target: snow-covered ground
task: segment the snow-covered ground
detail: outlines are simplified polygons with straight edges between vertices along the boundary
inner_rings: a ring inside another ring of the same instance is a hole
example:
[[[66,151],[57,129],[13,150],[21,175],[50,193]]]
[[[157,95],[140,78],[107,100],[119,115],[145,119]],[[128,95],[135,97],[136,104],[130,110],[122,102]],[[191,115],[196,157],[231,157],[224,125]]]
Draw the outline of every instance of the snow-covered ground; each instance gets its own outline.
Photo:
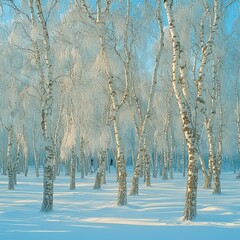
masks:
[[[31,168],[28,177],[18,175],[18,183],[14,191],[7,190],[7,177],[0,174],[0,240],[67,240],[84,239],[93,240],[97,239],[110,240],[130,240],[179,239],[206,240],[210,239],[225,240],[236,240],[240,235],[240,182],[234,178],[233,173],[222,173],[222,192],[220,196],[212,195],[211,190],[201,190],[202,181],[200,177],[198,197],[198,218],[193,222],[186,222],[181,219],[183,211],[186,179],[176,173],[173,180],[162,181],[160,178],[152,180],[152,186],[148,188],[141,183],[140,196],[128,196],[128,205],[123,207],[116,207],[115,202],[118,188],[114,172],[107,174],[107,184],[102,186],[102,190],[93,190],[95,174],[82,179],[77,174],[77,185],[74,191],[69,191],[69,178],[63,175],[58,177],[55,183],[54,210],[51,214],[44,214],[40,212],[42,197],[42,177],[36,178]],[[131,176],[131,171],[129,171],[128,181],[130,190]]]

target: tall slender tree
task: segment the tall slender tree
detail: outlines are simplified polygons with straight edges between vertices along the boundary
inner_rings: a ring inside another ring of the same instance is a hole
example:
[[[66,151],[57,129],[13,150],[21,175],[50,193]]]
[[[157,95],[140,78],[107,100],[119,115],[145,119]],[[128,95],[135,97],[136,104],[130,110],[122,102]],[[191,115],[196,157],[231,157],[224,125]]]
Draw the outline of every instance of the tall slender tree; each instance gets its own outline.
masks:
[[[201,33],[200,39],[202,50],[202,54],[198,73],[198,77],[196,80],[197,93],[195,101],[196,102],[194,119],[193,117],[192,119],[193,113],[189,104],[188,99],[186,79],[186,62],[184,58],[184,51],[185,51],[183,43],[180,38],[178,30],[176,26],[174,10],[174,2],[171,0],[164,0],[164,4],[167,16],[172,42],[173,55],[172,72],[172,81],[173,87],[178,104],[182,121],[183,129],[187,144],[188,152],[188,177],[186,191],[186,197],[184,215],[184,220],[193,220],[197,214],[197,194],[198,174],[197,157],[203,125],[204,116],[206,111],[206,106],[203,93],[204,89],[203,82],[204,84],[204,69],[207,61],[212,51],[212,47],[219,17],[218,14],[219,9],[218,2],[214,0],[213,20],[210,14],[210,31],[208,39],[205,44],[203,36],[204,30],[204,26],[202,22],[205,17],[205,13],[201,19]]]

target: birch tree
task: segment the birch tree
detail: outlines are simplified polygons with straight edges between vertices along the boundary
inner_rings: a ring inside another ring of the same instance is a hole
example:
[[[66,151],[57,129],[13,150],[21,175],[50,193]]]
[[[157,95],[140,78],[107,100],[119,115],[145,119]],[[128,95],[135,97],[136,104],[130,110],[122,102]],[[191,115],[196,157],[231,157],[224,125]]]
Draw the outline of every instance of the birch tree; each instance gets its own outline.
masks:
[[[100,154],[99,169],[98,167],[97,172],[95,182],[93,189],[100,189],[101,187],[101,185],[103,181],[105,169],[107,157],[107,150],[102,150],[101,149]]]
[[[216,140],[214,138],[214,120],[216,113],[216,108],[217,92],[216,67],[214,63],[213,68],[214,68],[213,73],[213,86],[211,96],[210,112],[209,117],[205,116],[206,120],[206,128],[208,140],[209,148],[209,154],[208,179],[208,183],[206,187],[208,188],[211,186],[212,172],[214,175],[214,193],[220,193],[221,191],[220,186],[219,171],[217,159],[217,150],[215,144]]]
[[[200,140],[203,126],[204,115],[206,111],[206,107],[203,93],[204,89],[203,82],[204,84],[204,68],[209,57],[212,51],[212,46],[219,16],[218,15],[218,4],[216,0],[214,2],[213,21],[210,21],[210,31],[208,39],[206,43],[202,42],[202,55],[196,83],[197,90],[195,110],[195,115],[193,120],[192,116],[193,114],[189,105],[187,93],[186,77],[185,73],[186,69],[186,63],[184,57],[184,47],[179,35],[178,29],[176,27],[173,1],[169,0],[165,0],[164,4],[167,16],[170,31],[172,42],[173,59],[172,68],[172,82],[175,95],[176,96],[180,112],[184,134],[187,142],[188,154],[188,177],[186,191],[186,195],[184,215],[184,220],[192,220],[196,217],[197,211],[197,189],[198,177],[197,156],[197,152],[199,149]]]
[[[92,14],[90,9],[84,0],[81,1],[83,10],[89,17],[95,25],[99,41],[100,49],[100,54],[103,65],[101,70],[106,81],[108,87],[108,91],[110,102],[110,117],[112,121],[115,139],[117,155],[116,156],[116,162],[117,164],[119,185],[118,192],[117,205],[122,206],[127,203],[127,187],[126,176],[127,178],[126,169],[126,163],[123,152],[122,147],[120,133],[119,115],[119,111],[124,101],[119,101],[119,99],[124,99],[126,95],[124,93],[122,98],[120,93],[115,89],[115,85],[117,80],[114,75],[111,69],[109,52],[107,37],[108,28],[107,27],[107,20],[110,15],[110,9],[112,1],[106,1],[96,0],[96,15]]]
[[[53,180],[54,176],[54,167],[53,158],[54,160],[53,151],[53,135],[52,131],[53,125],[52,113],[53,103],[53,89],[54,85],[53,80],[53,64],[50,40],[49,32],[47,22],[48,18],[44,15],[42,3],[40,0],[34,0],[37,12],[38,19],[40,24],[42,33],[44,50],[41,54],[45,54],[44,55],[45,62],[44,63],[47,70],[46,86],[46,101],[44,105],[44,115],[43,119],[46,119],[42,122],[42,126],[44,134],[45,149],[44,172],[44,177],[43,182],[44,180],[43,200],[41,210],[43,212],[49,212],[53,210],[53,191],[54,184]]]
[[[8,181],[8,189],[10,190],[14,190],[14,185],[15,183],[14,178],[15,172],[14,174],[15,169],[14,167],[15,164],[13,160],[13,152],[12,154],[13,148],[13,127],[12,125],[7,129],[8,133],[8,142],[7,159],[7,163]]]
[[[133,96],[134,100],[135,98],[137,108],[137,112],[138,120],[135,120],[135,125],[138,121],[139,123],[140,124],[136,126],[138,138],[138,151],[135,169],[134,171],[134,175],[132,181],[132,186],[131,190],[130,195],[138,195],[139,191],[139,178],[141,170],[141,159],[142,155],[145,151],[143,147],[143,142],[144,136],[146,129],[145,129],[150,117],[155,88],[157,81],[157,76],[159,69],[159,63],[163,46],[163,28],[162,24],[161,7],[161,3],[157,1],[157,8],[155,12],[153,11],[156,19],[159,33],[157,47],[158,45],[157,50],[155,58],[153,70],[152,74],[151,85],[147,100],[147,108],[146,112],[143,113],[137,97],[135,93]]]

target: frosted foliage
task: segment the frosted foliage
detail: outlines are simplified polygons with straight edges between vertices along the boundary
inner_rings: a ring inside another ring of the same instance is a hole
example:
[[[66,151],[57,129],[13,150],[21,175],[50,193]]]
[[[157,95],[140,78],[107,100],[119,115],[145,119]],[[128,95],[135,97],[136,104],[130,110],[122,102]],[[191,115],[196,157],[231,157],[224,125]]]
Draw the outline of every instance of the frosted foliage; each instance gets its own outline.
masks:
[[[110,135],[111,135],[108,129],[110,127],[106,126],[102,128],[100,132],[99,141],[100,146],[104,149],[107,149],[109,147],[110,141],[111,140]]]
[[[24,112],[28,112],[26,111],[29,110],[29,105],[32,101],[31,96],[34,96],[36,93],[34,88],[30,86],[26,86],[22,91],[20,94],[21,98],[21,104],[23,108]]]
[[[17,91],[16,86],[15,84],[10,82],[8,85],[7,89],[6,90],[7,95],[6,93],[7,97],[8,96],[7,100],[7,104],[6,108],[8,108],[10,110],[14,110],[16,106],[16,104],[18,100],[17,95]]]
[[[39,34],[38,27],[35,25],[33,25],[31,31],[31,37],[33,41],[37,41],[39,36]]]
[[[119,60],[119,58],[115,52],[112,51],[108,53],[108,54],[110,61],[109,60],[110,64],[110,67],[113,74],[117,75],[122,73],[123,66],[122,68],[121,63]]]
[[[121,130],[124,132],[127,132],[132,125],[133,128],[134,124],[133,126],[133,121],[131,117],[131,113],[129,108],[127,107],[123,107],[123,108],[120,113],[119,116],[119,122],[121,126]]]
[[[124,35],[125,27],[125,20],[126,22],[125,18],[124,18],[121,16],[115,15],[114,20],[115,34],[118,40],[120,38]]]
[[[62,113],[62,118],[64,122],[65,126],[64,134],[61,146],[60,153],[60,158],[62,159],[66,159],[66,156],[70,153],[72,146],[74,146],[76,139],[76,127],[74,122],[73,117],[71,113],[69,113],[69,109],[64,109]]]
[[[22,7],[26,9],[28,8],[28,0],[22,0],[20,1],[21,7]]]
[[[146,101],[148,96],[149,90],[151,86],[151,82],[149,81],[145,78],[141,79],[143,82],[140,84],[136,86],[137,92],[138,92],[138,96],[141,100],[142,98],[142,101]]]
[[[92,71],[95,75],[96,77],[99,73],[100,72],[104,71],[105,67],[105,65],[103,57],[101,53],[102,52],[99,52],[96,57],[92,67]]]
[[[81,74],[82,68],[81,61],[82,60],[78,59],[74,61],[73,67],[72,71],[74,76],[79,76],[77,75]]]
[[[14,29],[10,34],[8,38],[10,44],[14,45],[15,44],[21,44],[22,40],[22,33],[19,27],[15,27]]]
[[[93,50],[93,46],[97,46],[99,45],[99,41],[98,36],[94,33],[90,32],[90,33],[84,35],[83,39],[84,43],[84,47],[88,50],[92,51]]]
[[[69,51],[70,52],[66,47],[65,49],[61,49],[61,51],[59,51],[59,55],[58,56],[60,61],[64,61],[63,62],[67,60],[65,59],[69,59],[70,55]]]
[[[20,144],[22,148],[25,158],[28,156],[28,147],[27,142],[23,134],[19,134],[18,138],[19,137]]]
[[[66,78],[65,76],[61,82],[61,88],[64,92],[65,94],[69,94],[73,87],[73,83],[71,78],[67,77]]]
[[[109,135],[108,134],[107,128],[103,127],[101,129],[95,125],[91,125],[93,126],[89,129],[84,129],[84,131],[81,131],[81,135],[88,144],[91,150],[92,149],[93,149],[98,152],[103,148],[105,148],[109,147],[109,143],[111,142],[111,139]],[[106,130],[105,132],[103,131]]]
[[[165,117],[167,113],[167,98],[166,93],[165,95],[163,91],[157,91],[157,92],[153,101],[153,105],[154,113],[156,117],[157,120],[163,123],[165,119]],[[159,106],[162,106],[160,109]]]
[[[80,55],[79,54],[79,50],[75,48],[72,48],[71,53],[71,55],[74,61],[79,59]]]
[[[189,47],[192,43],[191,41],[192,41],[190,32],[192,31],[194,25],[195,29],[198,29],[200,25],[200,19],[203,14],[203,10],[202,6],[201,1],[196,1],[194,5],[193,3],[190,8],[188,4],[178,5],[175,24],[176,23],[178,31],[180,35],[180,40],[181,38],[184,43],[184,45]]]
[[[224,114],[224,124],[223,143],[223,152],[228,155],[230,156],[234,155],[237,148],[237,133],[236,129],[237,125],[236,120],[236,115],[230,113],[231,109],[234,109],[234,102],[230,102],[226,108],[224,109],[226,109],[223,114]]]

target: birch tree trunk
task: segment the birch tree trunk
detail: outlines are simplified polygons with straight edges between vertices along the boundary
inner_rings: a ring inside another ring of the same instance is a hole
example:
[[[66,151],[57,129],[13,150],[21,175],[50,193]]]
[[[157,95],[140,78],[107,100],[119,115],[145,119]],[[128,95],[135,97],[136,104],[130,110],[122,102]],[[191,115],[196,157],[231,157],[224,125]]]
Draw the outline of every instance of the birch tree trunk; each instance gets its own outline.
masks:
[[[58,149],[57,145],[58,141],[59,130],[62,117],[63,105],[62,95],[61,95],[59,112],[58,121],[57,119],[55,130],[53,136],[54,136],[52,142],[53,140],[53,156],[54,172],[54,179],[55,181],[56,177],[59,173],[59,158]]]
[[[146,137],[143,142],[144,146],[144,151],[143,155],[144,161],[144,181],[147,187],[150,186],[151,186],[151,181],[150,168],[150,164],[151,162],[150,157],[148,151],[147,143],[146,142]]]
[[[110,97],[112,116],[113,126],[116,145],[116,149],[117,155],[116,161],[118,172],[118,192],[117,205],[122,206],[127,204],[127,183],[126,179],[127,175],[126,170],[126,162],[122,151],[121,142],[119,131],[118,114],[119,106],[117,103],[117,99],[116,92],[113,88],[113,83],[114,77],[111,72],[110,67],[107,51],[106,32],[106,23],[104,17],[102,17],[103,12],[102,11],[102,5],[101,0],[97,0],[97,8],[96,25],[98,30],[101,49],[102,60],[104,64],[104,71],[106,78]],[[109,2],[108,5],[109,6],[111,2]]]
[[[15,176],[14,169],[14,164],[12,156],[13,135],[13,127],[11,126],[7,129],[8,133],[8,141],[7,158],[7,164],[8,180],[8,189],[10,190],[14,190],[14,174]]]
[[[24,172],[25,178],[28,174],[29,167],[28,150],[27,144],[24,132],[21,136],[22,138],[23,155],[24,159]]]
[[[37,151],[36,143],[35,138],[35,131],[33,127],[32,134],[32,140],[33,150],[34,164],[36,177],[39,177],[39,157],[40,151]]]
[[[152,163],[153,167],[152,166],[153,170],[153,175],[152,173],[153,178],[157,178],[159,165],[159,162],[157,150],[155,148],[154,154],[153,165]]]
[[[238,176],[237,174],[236,179],[240,179],[240,101],[239,96],[238,89],[236,89],[237,95],[237,102],[236,115],[237,123],[238,139],[238,169],[239,167],[238,172]]]
[[[106,156],[107,151],[105,150],[101,150],[100,155],[99,167],[97,171],[95,182],[93,189],[100,189],[103,182],[104,173],[105,169],[106,160],[107,154]]]
[[[160,170],[160,176],[163,176],[164,160],[164,152],[163,152],[161,153],[160,154],[160,162],[159,166]]]
[[[84,166],[85,174],[87,177],[90,170],[90,166],[89,157],[88,159],[83,151],[84,157]]]
[[[218,98],[219,110],[219,114],[220,124],[218,134],[218,140],[217,155],[217,159],[219,174],[221,174],[222,160],[222,147],[223,129],[223,110],[222,106],[221,91],[221,85],[219,80],[217,87],[218,86],[217,90]],[[239,136],[239,145],[240,143],[240,134]]]
[[[213,194],[221,194],[220,173],[218,165],[216,149],[213,131],[214,127],[214,118],[216,114],[217,87],[216,72],[216,65],[217,64],[213,63],[213,87],[211,97],[211,102],[210,113],[209,117],[206,121],[206,128],[208,137],[209,149],[209,175],[208,179],[211,187],[210,179],[211,181],[212,177],[212,173],[213,173],[214,185]]]
[[[185,162],[185,137],[183,132],[182,141],[182,176],[185,177],[185,167],[186,169]]]
[[[213,194],[220,194],[221,192],[221,183],[220,179],[222,162],[222,142],[223,124],[223,114],[221,101],[220,92],[219,95],[219,110],[220,124],[218,132],[217,144],[216,161],[214,171],[214,185]]]
[[[150,168],[150,164],[151,160],[150,162],[150,157],[146,149],[145,156],[146,167],[145,170],[145,182],[147,187],[150,186],[151,186],[151,181]]]
[[[170,148],[169,155],[169,171],[170,179],[173,179],[173,137],[172,130],[170,130],[170,138],[169,145],[170,143],[169,150]]]
[[[70,184],[70,190],[72,190],[76,188],[76,183],[75,179],[76,171],[76,158],[74,152],[74,146],[72,146],[71,151],[70,169],[70,179],[71,177]]]
[[[170,156],[169,145],[169,128],[170,116],[170,112],[168,111],[166,119],[165,127],[164,131],[165,137],[165,141],[164,158],[164,162],[162,176],[162,180],[168,180],[168,168]]]
[[[81,175],[81,178],[84,178],[85,174],[85,159],[84,148],[83,150],[84,146],[84,141],[82,136],[80,144],[80,154],[79,165],[80,165],[79,167]]]
[[[203,189],[206,189],[210,188],[209,185],[211,182],[209,178],[209,177],[206,167],[204,159],[200,153],[198,151],[198,159],[199,159],[202,171],[203,179]]]
[[[14,164],[14,183],[16,186],[17,182],[17,174],[19,166],[20,158],[20,145],[19,136],[18,134],[16,142],[17,146],[16,153],[16,158]]]
[[[130,195],[138,195],[139,191],[139,178],[141,171],[141,156],[143,151],[144,153],[143,145],[142,143],[145,132],[146,125],[149,120],[150,116],[150,112],[152,107],[152,104],[155,88],[157,81],[157,77],[159,66],[160,57],[162,52],[163,44],[163,37],[164,37],[162,24],[161,9],[161,3],[159,2],[158,1],[157,6],[156,17],[160,33],[159,38],[159,42],[158,49],[156,54],[154,66],[152,76],[152,80],[150,90],[148,97],[147,106],[147,110],[143,118],[142,119],[142,114],[138,114],[139,116],[140,125],[138,133],[138,153],[137,157],[136,164],[132,181],[132,185],[130,193]],[[139,106],[138,102],[137,101],[137,106]]]
[[[7,159],[4,148],[2,148],[2,153],[1,151],[2,155],[2,175],[7,175]]]
[[[51,50],[50,45],[49,34],[47,26],[47,22],[45,19],[42,9],[42,4],[40,0],[34,0],[35,2],[38,17],[42,31],[43,36],[44,50],[45,65],[47,69],[47,84],[46,95],[43,110],[44,108],[43,114],[44,113],[43,119],[45,120],[42,126],[44,135],[45,149],[44,172],[44,176],[43,183],[44,181],[43,200],[41,210],[43,212],[49,212],[53,210],[53,205],[54,171],[54,164],[53,160],[54,158],[53,147],[52,120],[53,90],[53,69],[51,57]]]
[[[40,77],[40,83],[39,81],[40,90],[41,110],[41,126],[43,133],[44,140],[46,137],[46,131],[45,133],[46,127],[46,108],[45,110],[46,104],[46,97],[47,91],[46,93],[45,85],[46,79],[45,79],[43,66],[41,62],[41,54],[39,44],[37,39],[32,40],[35,61]],[[31,18],[32,28],[35,29],[38,27],[37,19],[36,18],[36,14],[34,9],[34,5],[33,5],[35,0],[29,0],[29,7],[31,15]],[[41,2],[38,3],[41,4]]]
[[[205,103],[202,93],[203,91],[203,73],[207,58],[210,55],[213,42],[213,35],[217,27],[218,13],[217,1],[214,0],[214,20],[211,26],[211,30],[207,44],[202,49],[202,56],[197,83],[197,92],[194,123],[192,121],[192,115],[187,96],[187,88],[185,74],[186,65],[183,58],[182,60],[184,51],[176,28],[173,10],[173,0],[164,0],[164,5],[166,12],[171,36],[173,53],[172,74],[172,82],[175,95],[176,96],[181,116],[183,129],[187,144],[188,158],[188,176],[186,190],[186,195],[184,215],[184,220],[193,220],[197,214],[197,192],[198,174],[197,155],[197,151],[199,148],[201,134],[203,126],[203,121],[206,110]]]

